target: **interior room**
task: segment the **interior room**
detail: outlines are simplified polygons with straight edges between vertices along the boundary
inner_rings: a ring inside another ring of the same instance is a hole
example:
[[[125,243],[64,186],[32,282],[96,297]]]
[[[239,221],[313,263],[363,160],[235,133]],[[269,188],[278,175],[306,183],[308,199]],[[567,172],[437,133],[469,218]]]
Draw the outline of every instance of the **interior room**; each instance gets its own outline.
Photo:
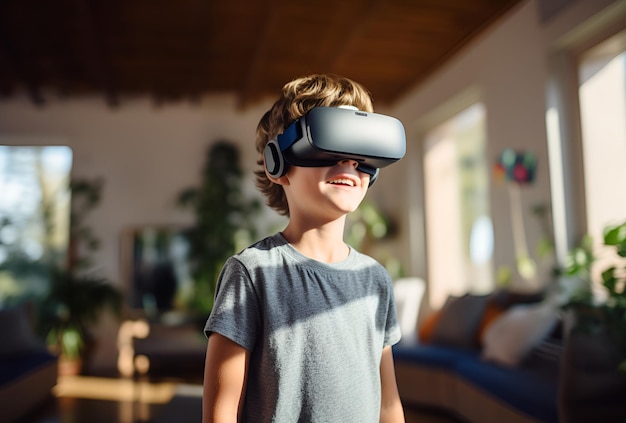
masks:
[[[265,206],[254,180],[258,157],[254,145],[257,124],[276,99],[282,85],[296,77],[314,73],[338,73],[361,83],[373,94],[375,112],[399,118],[406,132],[406,156],[382,171],[358,210],[348,216],[345,241],[383,264],[392,277],[402,340],[393,348],[397,382],[407,422],[626,422],[626,198],[621,187],[626,149],[626,0],[341,1],[287,2],[281,0],[232,2],[102,1],[9,1],[0,3],[0,334],[0,409],[9,422],[200,422],[206,338],[202,328],[211,309],[217,272],[228,256],[284,227],[286,219]]]

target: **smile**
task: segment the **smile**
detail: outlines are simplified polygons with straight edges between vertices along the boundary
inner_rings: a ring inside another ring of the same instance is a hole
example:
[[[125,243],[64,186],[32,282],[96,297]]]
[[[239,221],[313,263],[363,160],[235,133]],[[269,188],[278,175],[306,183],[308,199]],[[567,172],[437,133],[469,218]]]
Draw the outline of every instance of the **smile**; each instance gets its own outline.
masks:
[[[340,179],[335,179],[328,182],[328,183],[333,184],[340,185],[344,185],[351,186],[351,187],[355,186],[355,182],[353,180],[346,178],[338,178]]]

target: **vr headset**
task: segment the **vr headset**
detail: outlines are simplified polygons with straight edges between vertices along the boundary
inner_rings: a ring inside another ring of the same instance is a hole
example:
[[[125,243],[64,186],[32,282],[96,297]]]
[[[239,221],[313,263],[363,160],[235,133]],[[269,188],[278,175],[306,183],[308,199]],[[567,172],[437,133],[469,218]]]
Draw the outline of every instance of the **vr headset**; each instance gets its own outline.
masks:
[[[385,115],[360,111],[353,108],[333,107],[316,107],[294,122],[281,134],[267,144],[264,151],[265,164],[268,174],[273,177],[279,177],[285,175],[290,165],[304,167],[314,167],[331,166],[344,159],[350,159],[358,162],[357,170],[370,174],[370,186],[374,183],[381,168],[396,162],[404,156],[406,149],[405,133],[403,125],[398,119]]]

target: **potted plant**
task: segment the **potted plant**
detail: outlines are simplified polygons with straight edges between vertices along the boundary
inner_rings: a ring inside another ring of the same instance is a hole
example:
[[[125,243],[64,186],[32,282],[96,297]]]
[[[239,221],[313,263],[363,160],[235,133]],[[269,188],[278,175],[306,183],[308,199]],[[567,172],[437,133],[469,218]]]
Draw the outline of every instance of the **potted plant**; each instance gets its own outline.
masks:
[[[188,308],[199,315],[204,320],[212,307],[216,281],[224,262],[242,246],[255,237],[254,217],[260,209],[260,203],[255,199],[246,199],[242,191],[243,174],[239,161],[239,149],[230,141],[222,140],[215,143],[208,149],[206,162],[202,174],[202,184],[198,187],[192,187],[182,190],[178,197],[178,204],[182,207],[192,209],[195,215],[195,223],[185,230],[184,234],[189,244],[189,259],[194,287],[193,295],[188,299]]]
[[[626,373],[626,222],[620,224],[608,226],[604,229],[602,255],[598,256],[594,251],[592,237],[586,236],[580,245],[571,251],[566,262],[565,275],[579,279],[579,287],[572,292],[564,305],[564,309],[571,311],[573,320],[572,330],[591,334],[601,332],[605,333],[619,352],[622,359],[616,370]],[[594,273],[600,276],[600,286],[594,285]]]
[[[70,232],[67,264],[63,265],[55,264],[50,265],[48,275],[48,290],[39,303],[39,322],[40,330],[51,350],[59,355],[59,373],[64,374],[80,373],[86,355],[90,350],[91,343],[90,327],[96,324],[101,312],[107,308],[119,316],[121,312],[122,298],[121,291],[105,278],[89,274],[86,269],[91,264],[91,254],[99,247],[99,242],[85,222],[85,217],[99,202],[101,197],[102,181],[98,179],[93,181],[87,180],[76,180],[71,182],[70,187],[72,195],[72,208],[70,220]]]
[[[626,222],[606,227],[603,236],[603,244],[599,255],[594,249],[591,237],[586,236],[580,245],[570,252],[564,271],[565,275],[578,282],[575,289],[569,294],[563,306],[571,323],[566,335],[561,370],[560,410],[563,422],[604,421],[626,421],[626,406],[623,395],[626,390]]]
[[[118,289],[105,279],[91,276],[78,276],[67,270],[56,268],[52,268],[50,272],[50,282],[49,291],[42,301],[40,309],[40,319],[47,343],[50,347],[59,357],[59,374],[77,374],[81,371],[85,356],[90,351],[91,340],[89,328],[96,323],[101,312],[108,307],[117,315],[120,315],[122,300],[121,294]]]

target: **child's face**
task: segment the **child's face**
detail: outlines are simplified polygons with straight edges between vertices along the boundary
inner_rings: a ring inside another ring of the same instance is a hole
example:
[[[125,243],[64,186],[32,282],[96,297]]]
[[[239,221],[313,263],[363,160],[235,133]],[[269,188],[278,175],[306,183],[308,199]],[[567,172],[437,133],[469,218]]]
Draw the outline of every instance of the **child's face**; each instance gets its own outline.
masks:
[[[358,207],[366,194],[370,178],[369,174],[356,170],[357,162],[350,160],[342,160],[333,166],[321,167],[303,167],[291,166],[286,176],[288,183],[284,187],[289,204],[290,214],[293,218],[295,212],[313,219],[317,218],[334,220],[341,216],[353,211]]]

